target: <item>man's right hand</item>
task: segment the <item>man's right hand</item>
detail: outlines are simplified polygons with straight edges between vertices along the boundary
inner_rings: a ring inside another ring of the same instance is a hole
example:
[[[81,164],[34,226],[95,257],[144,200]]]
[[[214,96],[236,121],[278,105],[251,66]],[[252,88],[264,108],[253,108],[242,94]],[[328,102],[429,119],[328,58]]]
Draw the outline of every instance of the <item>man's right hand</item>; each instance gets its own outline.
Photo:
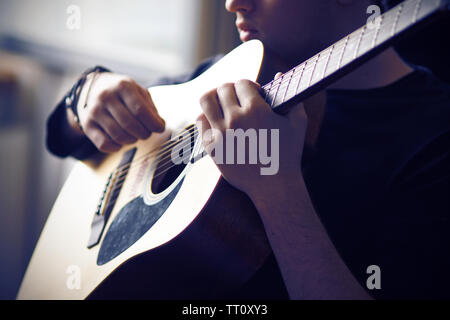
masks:
[[[159,115],[155,107],[148,90],[142,87],[129,77],[122,75],[111,73],[101,73],[96,76],[91,86],[94,74],[89,75],[82,89],[77,108],[79,119],[84,133],[94,144],[100,151],[107,153],[117,151],[124,145],[133,143],[140,139],[145,139],[149,137],[152,132],[160,132],[164,130],[165,122]],[[84,106],[86,100],[86,108]]]

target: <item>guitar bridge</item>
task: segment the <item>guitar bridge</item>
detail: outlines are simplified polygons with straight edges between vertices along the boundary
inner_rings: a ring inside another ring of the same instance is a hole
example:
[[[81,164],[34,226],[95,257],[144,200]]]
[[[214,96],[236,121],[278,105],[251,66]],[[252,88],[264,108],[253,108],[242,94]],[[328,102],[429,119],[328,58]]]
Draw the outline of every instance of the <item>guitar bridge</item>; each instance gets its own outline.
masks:
[[[91,233],[88,241],[87,248],[91,248],[99,243],[109,217],[113,209],[129,170],[132,161],[136,152],[137,148],[134,148],[127,151],[123,156],[119,165],[113,173],[109,176],[98,205],[91,225]]]

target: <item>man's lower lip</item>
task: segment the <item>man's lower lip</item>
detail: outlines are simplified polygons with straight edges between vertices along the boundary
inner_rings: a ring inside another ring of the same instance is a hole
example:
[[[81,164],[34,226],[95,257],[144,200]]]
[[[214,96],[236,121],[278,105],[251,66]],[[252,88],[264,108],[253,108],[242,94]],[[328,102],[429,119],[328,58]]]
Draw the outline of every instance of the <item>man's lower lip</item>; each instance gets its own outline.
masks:
[[[252,30],[241,30],[240,33],[240,38],[243,42],[251,40],[256,38],[257,36],[257,32]]]

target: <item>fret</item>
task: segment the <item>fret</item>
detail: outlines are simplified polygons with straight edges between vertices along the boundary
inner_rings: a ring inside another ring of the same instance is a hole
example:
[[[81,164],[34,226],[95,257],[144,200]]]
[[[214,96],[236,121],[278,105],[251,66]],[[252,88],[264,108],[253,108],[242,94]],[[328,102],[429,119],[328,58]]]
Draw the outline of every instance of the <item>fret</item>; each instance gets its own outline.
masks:
[[[270,86],[268,90],[267,91],[266,98],[266,102],[271,105],[273,98],[274,93],[273,89],[277,87],[273,86],[275,85],[273,84],[277,82],[277,80],[273,80],[270,82]]]
[[[273,104],[275,92],[269,92],[268,96],[267,97],[266,102],[271,106],[273,106]]]
[[[349,35],[349,36],[345,50],[344,52],[343,50],[343,55],[340,66],[341,67],[354,60],[353,56],[357,45],[358,45],[359,37],[360,30],[358,30]]]
[[[288,93],[291,82],[295,73],[295,69],[296,68],[292,69],[291,74],[289,78],[285,92],[282,99],[282,102],[285,102],[286,100],[287,93]]]
[[[298,90],[300,90],[297,92],[300,92],[309,87],[309,82],[311,78],[314,66],[315,65],[308,63],[313,61],[310,61],[309,60],[307,65],[305,65],[305,69],[303,70],[303,74],[299,84]]]
[[[285,93],[284,101],[288,100],[296,95],[297,93],[295,92],[296,84],[297,83],[299,78],[300,78],[300,74],[299,70],[300,66],[298,66],[293,69],[293,70],[291,78],[289,80],[289,84]]]
[[[298,92],[297,90],[299,86],[300,80],[301,82],[302,74],[304,69],[304,65],[301,65],[296,67],[296,70],[293,76],[290,87],[289,87],[287,95],[288,98],[294,97]]]
[[[392,10],[388,12],[385,15],[384,21],[385,21],[384,25],[381,26],[377,41],[377,45],[381,44],[382,43],[392,37],[391,33],[393,26],[395,23],[397,15],[397,11],[396,10]]]
[[[313,71],[311,79],[310,78],[309,86],[318,82],[322,80],[325,76],[325,72],[328,62],[329,64],[330,54],[332,51],[332,47],[331,47],[324,50],[319,54],[317,56],[316,62]]]
[[[272,100],[269,104],[272,106],[274,106],[275,100],[279,90],[281,82],[283,77],[281,77],[273,81],[273,83],[272,87],[269,92],[269,97],[271,97],[272,88],[273,89],[275,90],[274,93]]]
[[[284,94],[283,100],[286,101],[290,99],[296,95],[294,82],[295,83],[296,82],[299,75],[298,70],[299,66],[298,66],[293,69],[292,70],[292,74],[289,79],[288,85]]]
[[[271,90],[276,90],[278,89],[280,84],[282,81],[282,77],[280,77],[278,78],[273,80],[273,84]]]
[[[327,56],[327,58],[322,74],[321,79],[325,78],[327,68],[329,64],[331,56],[333,53],[333,51],[335,47],[335,45],[332,45],[329,52]]]
[[[264,86],[263,87],[265,91],[266,95],[266,97],[268,96],[273,86],[274,80],[271,81],[267,84]]]
[[[350,37],[350,35],[345,38],[345,42],[340,56],[339,61],[337,68],[337,69],[341,69],[340,68],[342,65],[343,58],[345,50],[347,46],[348,41]]]
[[[282,76],[281,77],[281,81],[278,87],[277,93],[276,94],[274,98],[273,104],[274,106],[282,104],[284,102],[284,98],[289,85],[290,79],[287,81],[286,81],[289,76],[287,75],[293,71],[288,71],[290,72],[286,73]]]
[[[381,15],[380,17],[380,21],[375,30],[375,34],[373,39],[372,41],[371,48],[374,48],[376,45],[376,43],[380,30],[382,24],[384,19],[384,15]]]
[[[273,99],[270,105],[273,107],[279,105],[276,103],[279,92],[280,92],[281,82],[280,85],[278,85],[275,93],[273,97]]]
[[[268,94],[267,99],[266,97],[266,102],[271,106],[273,106],[273,104],[275,92],[270,91]]]
[[[299,78],[299,79],[295,88],[295,94],[298,94],[300,89],[300,84],[303,77],[304,71],[307,65],[307,63],[306,61],[303,65],[302,69],[301,67],[301,72]]]
[[[391,30],[391,36],[394,36],[396,32],[396,28],[401,14],[404,7],[404,3],[402,3],[397,7],[399,7],[397,11],[394,23]]]
[[[422,0],[422,3],[418,11],[417,18],[415,19],[419,20],[423,18],[429,14],[432,11],[436,9],[440,6],[441,2],[441,0],[437,0],[431,1],[433,0],[425,1]]]
[[[418,14],[423,1],[424,0],[418,0],[415,8],[414,14],[413,16],[412,21],[414,24],[417,20]]]
[[[363,37],[367,27],[366,26],[365,24],[362,28],[360,35],[358,39],[358,41],[354,52],[353,59],[355,59],[357,57],[358,51],[360,47],[361,41]]]
[[[382,43],[387,40],[391,37],[391,31],[396,19],[396,10],[391,10],[386,13],[382,15],[382,19],[378,32],[375,42],[375,46],[376,46]]]
[[[338,70],[339,65],[343,49],[345,45],[345,38],[334,44],[332,53],[331,53],[327,68],[325,72],[325,76],[329,75]]]
[[[358,51],[359,55],[360,56],[372,49],[373,40],[375,37],[377,33],[377,29],[375,28],[369,29],[371,28],[366,27],[366,31],[364,33],[360,42]]]
[[[270,91],[273,85],[273,82],[275,81],[270,81],[270,82],[262,87],[264,91],[264,98],[266,101],[268,103]],[[269,86],[268,87],[268,88],[265,87]]]
[[[312,70],[308,83],[307,87],[309,87],[311,84],[311,82],[313,78],[314,73],[316,69],[318,61],[320,57],[320,52],[317,56],[317,58],[315,60]]]
[[[398,19],[395,31],[394,35],[395,34],[397,34],[402,31],[408,27],[413,23],[412,19],[416,13],[415,12],[417,5],[418,1],[416,0],[411,0],[403,3],[402,9]]]

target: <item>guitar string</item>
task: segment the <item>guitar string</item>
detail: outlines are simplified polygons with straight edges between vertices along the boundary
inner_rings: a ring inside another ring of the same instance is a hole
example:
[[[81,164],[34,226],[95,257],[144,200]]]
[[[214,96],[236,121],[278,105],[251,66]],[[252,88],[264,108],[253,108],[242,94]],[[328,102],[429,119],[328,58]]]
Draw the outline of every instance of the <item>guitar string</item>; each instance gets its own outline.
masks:
[[[113,195],[108,198],[108,202],[113,201],[118,197],[119,193],[118,192],[115,196],[114,194],[117,190],[121,188],[125,180],[125,177],[122,177],[122,178],[118,180],[113,182],[114,184],[108,189],[110,190],[106,190],[108,195]],[[155,175],[154,175],[153,179],[167,172],[170,168],[168,169],[163,171]]]
[[[114,173],[114,174],[110,180],[108,189],[106,190],[109,194],[113,193],[122,186],[122,185],[131,169],[135,169],[137,167],[132,167],[132,168],[122,171],[119,176],[118,173]],[[164,168],[166,165],[171,163],[171,161],[167,161],[165,162],[160,164],[158,168],[163,168],[165,169],[158,174],[153,177],[155,178],[161,174],[163,174],[169,170],[176,165],[172,165],[167,168]],[[190,153],[188,156],[181,159],[181,162],[183,162],[190,158]],[[161,160],[163,160],[168,157],[166,157]]]
[[[109,194],[111,194],[113,193],[120,188],[121,188],[126,179],[126,176],[124,176],[114,182],[113,186],[114,187],[110,189]],[[172,165],[159,172],[152,177],[152,180],[164,174],[177,165]],[[190,159],[190,155],[189,155],[180,161],[183,162]],[[162,167],[158,167],[159,170]],[[169,163],[167,162],[166,162],[165,165]]]
[[[116,184],[115,187],[110,190],[108,194],[113,195],[108,198],[108,203],[112,202],[110,201],[115,201],[118,197],[120,193],[120,192],[114,195],[114,192],[122,187],[124,180],[120,181],[120,184]],[[168,169],[163,171],[153,176],[152,180],[165,173],[169,170],[170,170],[170,168]]]
[[[206,151],[200,143],[196,144],[194,144],[193,152],[189,153],[180,160],[180,164],[184,163],[191,158],[191,156],[195,157],[195,154],[198,153],[198,155],[197,156],[202,154]],[[174,163],[170,161],[166,161],[166,162],[161,165],[160,163],[158,167],[159,169],[163,168],[165,169],[153,176],[152,180],[153,179],[160,176],[179,164],[168,165],[170,166],[166,168],[164,168],[167,164],[169,164]],[[121,175],[119,180],[113,181],[112,186],[115,186],[109,192],[109,193],[113,193],[114,192],[121,187],[126,179],[126,175],[122,176]],[[200,148],[198,152],[196,152],[196,145],[199,145]],[[193,142],[189,141],[184,145],[186,145],[193,144],[191,143]]]
[[[121,170],[116,170],[112,172],[112,177],[110,181],[111,185],[119,180],[115,180],[117,176],[121,177],[124,173],[128,174],[130,171],[140,167],[137,165],[143,163],[148,159],[148,155],[143,161],[139,161],[128,167],[124,166]],[[166,160],[171,157],[172,149],[171,149],[166,152],[162,152],[154,159],[158,161],[160,167],[163,167],[170,163],[174,163],[171,160],[167,161]],[[191,138],[195,137],[197,132],[192,132],[188,139],[185,140],[179,145],[181,149],[188,146],[192,144]],[[183,155],[181,161],[182,162],[186,160],[195,152],[189,152],[186,159]],[[127,176],[123,176],[124,179]],[[170,169],[171,167],[167,168]]]
[[[156,157],[154,161],[158,161],[159,167],[163,167],[167,165],[168,164],[173,163],[172,158],[172,150],[171,150],[164,153],[157,157]],[[126,173],[128,173],[135,169],[136,169],[141,167],[136,165],[138,164],[131,166],[122,171],[120,171],[121,174]],[[182,150],[185,147],[189,147],[187,146],[192,145],[192,141],[188,140],[190,141],[186,141],[179,145]],[[185,161],[186,159],[184,155],[181,157],[181,162]],[[193,152],[189,152],[188,154],[188,158],[193,154],[195,153]],[[140,164],[145,162],[145,161],[145,160],[139,163]],[[191,138],[195,136],[193,135],[192,134]],[[174,164],[175,167],[178,164]],[[161,156],[164,155],[164,157]]]
[[[121,178],[116,180],[112,179],[110,185],[112,186],[110,190],[109,189],[108,194],[112,194],[117,190],[122,187],[123,184],[126,179],[126,175],[124,176],[118,176]],[[153,176],[152,180],[164,174],[174,167],[178,164],[174,164],[163,170],[157,174]],[[181,161],[183,163],[187,160],[189,160],[191,156],[191,154],[186,155]],[[112,198],[108,198],[108,201],[112,201],[116,199],[118,197],[118,193],[116,196]],[[157,168],[161,168],[171,162],[169,161]],[[200,153],[199,151],[199,154],[203,154],[204,150]],[[200,147],[201,151],[202,147]]]
[[[123,182],[126,178],[127,174],[135,167],[125,168],[127,166],[121,166],[125,169],[119,170],[115,170],[112,174],[111,172],[111,177],[109,180],[108,187],[106,190],[109,194],[114,193],[117,189],[121,187],[123,183],[119,184],[117,183]],[[167,169],[160,173],[162,174],[171,169],[171,166]],[[169,162],[167,162],[163,164],[162,165],[163,168]],[[182,159],[183,162],[186,159]]]
[[[118,166],[112,173],[113,175],[116,171],[120,171],[124,169],[128,166],[130,166],[136,164],[136,165],[144,161],[149,157],[156,153],[156,156],[158,156],[157,152],[162,153],[169,149],[173,146],[183,140],[173,140],[187,134],[194,129],[193,128],[192,126],[190,129],[186,129],[184,130],[180,133],[176,135],[161,145],[162,149],[158,148],[153,149],[128,163],[121,166]]]
[[[189,136],[184,139],[180,139],[170,144],[170,145],[160,152],[154,155],[150,153],[147,153],[145,157],[141,157],[135,160],[136,161],[132,161],[128,164],[128,168],[122,168],[119,170],[116,169],[115,171],[131,170],[138,166],[147,160],[152,156],[156,158],[159,158],[158,157],[162,160],[167,159],[171,154],[174,147],[179,146],[184,149],[187,146],[192,143],[192,141],[188,139],[192,139],[197,133],[196,129],[192,129],[192,130],[189,134]],[[162,158],[160,157],[165,156]]]

